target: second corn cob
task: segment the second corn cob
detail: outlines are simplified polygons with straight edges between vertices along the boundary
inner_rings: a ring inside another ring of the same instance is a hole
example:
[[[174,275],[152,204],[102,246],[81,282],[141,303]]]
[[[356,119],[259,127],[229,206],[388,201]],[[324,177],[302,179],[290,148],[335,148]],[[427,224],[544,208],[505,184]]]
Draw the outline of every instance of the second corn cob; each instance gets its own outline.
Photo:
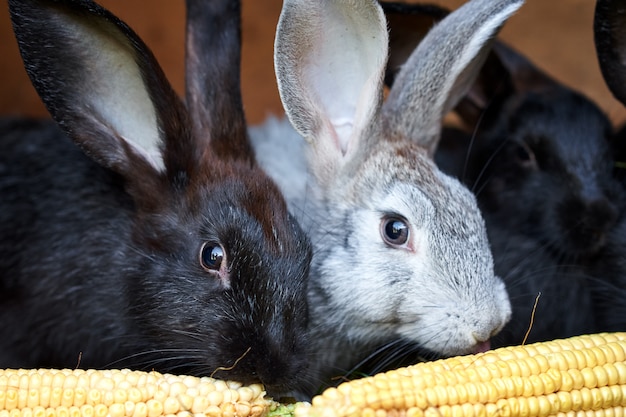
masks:
[[[302,405],[296,409],[296,417],[373,416],[454,417],[545,417],[549,416],[590,417],[623,417],[626,403],[626,333],[611,333],[576,337],[562,340],[500,349],[484,353],[419,364],[342,384],[336,388],[331,388],[313,399],[311,407]]]

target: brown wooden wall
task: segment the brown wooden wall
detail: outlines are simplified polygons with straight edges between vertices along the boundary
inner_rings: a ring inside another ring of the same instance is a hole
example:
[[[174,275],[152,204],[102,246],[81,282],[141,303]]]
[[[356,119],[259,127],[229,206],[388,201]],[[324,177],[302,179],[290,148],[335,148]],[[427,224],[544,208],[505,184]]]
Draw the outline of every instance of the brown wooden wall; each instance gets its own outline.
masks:
[[[596,60],[592,34],[593,0],[527,0],[526,4],[504,27],[502,37],[559,80],[578,89],[594,100],[617,122],[626,121],[626,109],[612,98],[601,77]],[[275,84],[272,63],[273,36],[282,0],[243,0],[243,56],[242,71],[244,102],[249,122],[258,123],[269,113],[278,114],[282,112]],[[183,65],[184,13],[183,0],[100,0],[103,4],[133,27],[153,50],[177,91],[183,92]],[[5,1],[0,10],[0,113],[43,115],[45,111],[29,82],[23,69],[12,34]],[[454,8],[463,3],[463,0],[434,0],[430,2]]]

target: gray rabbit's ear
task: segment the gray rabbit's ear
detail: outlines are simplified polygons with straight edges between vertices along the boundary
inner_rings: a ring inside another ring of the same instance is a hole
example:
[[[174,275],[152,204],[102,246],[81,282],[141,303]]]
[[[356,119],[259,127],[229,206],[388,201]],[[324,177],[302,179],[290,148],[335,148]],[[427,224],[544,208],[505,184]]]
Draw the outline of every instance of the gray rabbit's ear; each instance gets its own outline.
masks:
[[[275,68],[281,99],[287,115],[296,130],[310,142],[316,155],[314,167],[326,171],[324,167],[341,165],[368,146],[364,141],[372,135],[365,134],[375,125],[382,101],[383,79],[388,47],[387,29],[383,13],[376,1],[364,0],[357,2],[345,0],[285,0],[278,25],[275,46]]]
[[[180,122],[186,119],[186,111],[165,77],[150,51],[130,28],[106,10],[91,1],[83,0],[10,0],[9,4],[12,22],[25,66],[33,84],[53,117],[73,140],[101,164],[127,177],[137,176],[135,170],[138,164],[147,169],[160,170],[168,163],[163,158],[161,150],[165,138],[185,136]]]
[[[619,101],[626,105],[626,3],[622,0],[597,0],[594,19],[594,30],[596,50],[602,74],[606,83],[613,94]]]
[[[433,154],[440,136],[440,131],[443,118],[466,94],[479,72],[489,52],[493,38],[507,19],[523,4],[524,0],[471,0],[447,16],[429,32],[411,55],[397,76],[384,107],[385,133],[395,137],[403,136],[414,140]]]

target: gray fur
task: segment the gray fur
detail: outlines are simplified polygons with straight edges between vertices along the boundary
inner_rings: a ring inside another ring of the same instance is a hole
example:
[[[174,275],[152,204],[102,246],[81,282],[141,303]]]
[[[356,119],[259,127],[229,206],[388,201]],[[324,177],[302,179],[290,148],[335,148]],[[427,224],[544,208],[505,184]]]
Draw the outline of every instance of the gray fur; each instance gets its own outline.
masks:
[[[316,356],[312,361],[309,392],[330,378],[345,373],[378,346],[400,338],[440,355],[465,354],[480,347],[510,319],[510,304],[502,281],[495,275],[484,224],[473,195],[456,180],[440,172],[432,160],[432,150],[436,145],[443,115],[468,88],[490,40],[522,1],[474,0],[450,15],[425,40],[427,46],[418,48],[400,74],[388,100],[382,104],[382,81],[387,55],[387,33],[383,14],[375,1],[360,2],[336,1],[310,2],[302,0],[287,0],[278,27],[275,58],[279,88],[287,115],[298,133],[290,130],[289,121],[278,123],[274,120],[250,131],[260,164],[275,178],[315,247],[309,288],[312,340]],[[405,220],[411,229],[408,243],[396,248],[383,241],[381,225],[387,215]],[[349,84],[344,91],[331,77],[353,74],[363,85]],[[351,61],[339,56],[342,75],[333,64],[333,50],[351,52]],[[425,114],[415,126],[409,121],[417,113]],[[330,74],[314,75],[328,66]],[[332,103],[332,97],[337,97],[340,104]]]

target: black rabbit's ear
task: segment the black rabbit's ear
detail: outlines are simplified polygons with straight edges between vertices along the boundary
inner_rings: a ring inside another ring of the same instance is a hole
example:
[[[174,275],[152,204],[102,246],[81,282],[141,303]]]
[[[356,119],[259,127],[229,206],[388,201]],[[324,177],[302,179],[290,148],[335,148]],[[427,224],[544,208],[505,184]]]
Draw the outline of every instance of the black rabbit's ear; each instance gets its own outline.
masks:
[[[523,55],[501,41],[496,41],[475,82],[467,94],[454,110],[468,126],[475,127],[488,108],[498,109],[503,102],[514,95],[533,91],[537,92],[546,91],[556,88],[560,88],[560,84],[537,67]]]
[[[620,102],[626,105],[626,3],[622,0],[598,0],[596,6],[594,20],[594,30],[596,50],[602,74],[606,83],[613,94]]]
[[[248,138],[240,88],[241,33],[240,25],[241,17],[240,0],[207,1],[203,0],[187,0],[186,63],[186,99],[192,118],[195,135],[200,142],[211,146],[212,151],[219,157],[254,161],[254,154]]]
[[[487,57],[474,83],[469,90],[467,94],[458,104],[454,110],[468,127],[474,130],[477,125],[482,122],[486,122],[486,120],[482,120],[488,107],[494,108],[499,106],[502,102],[516,93],[516,89],[514,85],[513,74],[503,63],[499,55],[491,51]],[[499,41],[495,41],[493,47],[500,45],[504,46]]]
[[[536,66],[526,57],[509,46],[502,42],[496,42],[493,46],[492,53],[496,55],[505,71],[509,74],[513,87],[516,92],[543,91],[554,88],[560,88],[561,86],[558,82]]]
[[[393,2],[384,2],[380,2],[386,17],[389,29],[389,56],[385,76],[385,83],[388,87],[392,86],[396,75],[420,42],[432,27],[447,15],[449,11],[441,7],[432,5],[397,3]]]
[[[122,175],[136,184],[150,182],[150,178],[156,178],[164,167],[180,165],[180,156],[163,158],[162,146],[179,148],[177,142],[186,140],[186,110],[167,81],[151,52],[130,28],[106,10],[91,1],[83,0],[9,0],[9,6],[14,29],[24,63],[33,84],[53,117],[73,140],[100,164]]]

